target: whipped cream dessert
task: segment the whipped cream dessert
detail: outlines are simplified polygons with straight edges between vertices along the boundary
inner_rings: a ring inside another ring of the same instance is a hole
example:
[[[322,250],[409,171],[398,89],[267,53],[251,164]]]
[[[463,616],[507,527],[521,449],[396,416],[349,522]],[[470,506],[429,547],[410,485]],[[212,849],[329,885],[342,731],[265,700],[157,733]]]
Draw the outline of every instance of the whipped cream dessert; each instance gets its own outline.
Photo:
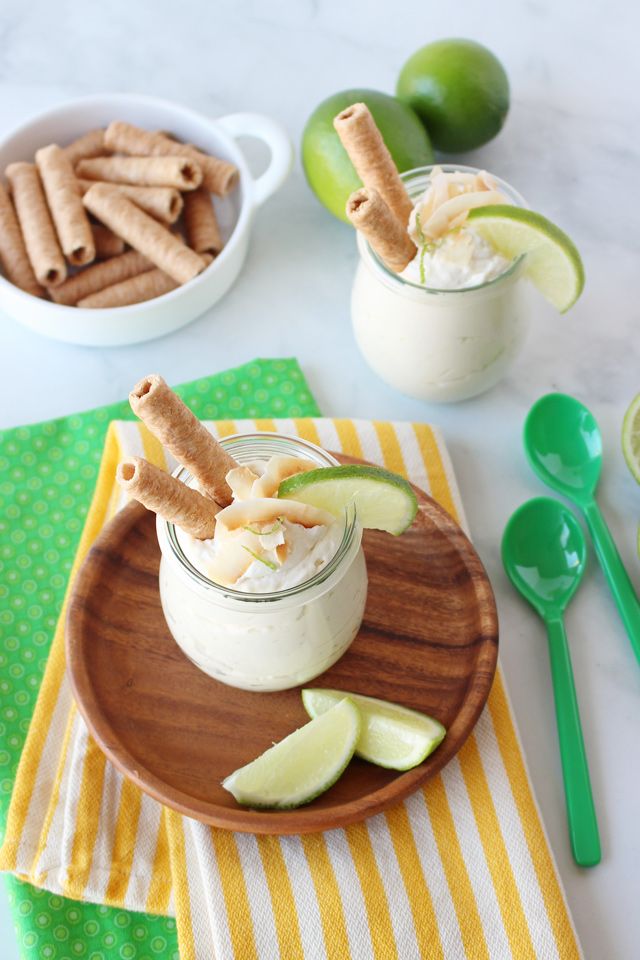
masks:
[[[426,189],[416,202],[409,220],[408,231],[417,248],[416,256],[399,275],[412,282],[429,288],[457,290],[477,286],[497,277],[510,265],[510,261],[501,256],[488,242],[465,224],[468,211],[474,207],[508,203],[508,199],[497,188],[494,178],[485,171],[473,174],[456,171],[447,174],[439,167],[434,167]]]
[[[250,593],[267,593],[285,590],[298,585],[313,577],[330,561],[337,551],[342,538],[344,526],[332,514],[292,501],[282,501],[275,498],[280,482],[288,477],[316,467],[311,461],[293,457],[275,455],[268,461],[259,461],[230,471],[226,478],[232,491],[234,503],[217,515],[214,538],[199,540],[181,530],[177,531],[178,540],[189,561],[208,578],[219,584]]]
[[[399,275],[413,283],[441,290],[458,290],[478,286],[496,278],[508,267],[510,262],[496,252],[492,246],[473,230],[461,228],[456,231],[446,235],[440,241],[422,246],[415,257]]]
[[[507,203],[523,205],[517,192],[485,171],[446,165],[415,173],[403,182],[414,203],[406,229],[417,250],[412,260],[397,274],[385,268],[361,234],[357,237],[361,257],[352,289],[351,312],[356,342],[370,366],[383,380],[405,394],[428,401],[447,402],[462,400],[476,395],[493,386],[506,372],[524,341],[530,315],[525,285],[521,282],[522,264],[506,260],[468,225],[467,215],[474,207]]]
[[[250,690],[279,690],[301,684],[327,669],[344,653],[357,634],[363,616],[367,590],[366,568],[360,542],[362,532],[353,518],[338,519],[325,511],[291,500],[279,500],[276,496],[280,481],[299,472],[317,468],[324,463],[278,452],[283,442],[292,449],[298,444],[294,438],[259,436],[260,449],[271,440],[275,454],[266,459],[251,457],[250,438],[230,438],[244,443],[243,457],[236,449],[229,450],[240,463],[226,475],[234,500],[217,514],[213,537],[200,540],[176,526],[172,528],[178,551],[172,545],[167,522],[159,518],[157,528],[161,549],[160,594],[166,621],[178,645],[200,669],[224,683]],[[335,462],[325,452],[315,448],[328,467]],[[198,580],[179,554],[206,579]]]

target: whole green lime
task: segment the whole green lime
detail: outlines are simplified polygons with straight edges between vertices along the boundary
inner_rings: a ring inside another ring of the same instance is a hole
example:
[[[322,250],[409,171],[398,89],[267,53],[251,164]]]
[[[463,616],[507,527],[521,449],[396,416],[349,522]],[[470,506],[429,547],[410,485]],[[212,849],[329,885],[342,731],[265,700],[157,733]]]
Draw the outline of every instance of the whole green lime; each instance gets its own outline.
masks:
[[[496,136],[503,125],[509,108],[509,84],[505,70],[493,53],[477,42],[463,39],[444,39],[425,46],[412,55],[402,68],[397,84],[396,95],[414,109],[425,125],[436,149],[452,153],[468,151],[480,146]]]
[[[302,163],[309,184],[321,203],[337,217],[347,222],[345,210],[347,199],[352,192],[360,188],[362,184],[333,126],[333,118],[352,103],[363,102],[367,105],[399,171],[404,171],[433,162],[433,152],[428,134],[415,112],[406,104],[392,96],[370,89],[352,89],[337,93],[321,102],[309,117],[302,136]]]

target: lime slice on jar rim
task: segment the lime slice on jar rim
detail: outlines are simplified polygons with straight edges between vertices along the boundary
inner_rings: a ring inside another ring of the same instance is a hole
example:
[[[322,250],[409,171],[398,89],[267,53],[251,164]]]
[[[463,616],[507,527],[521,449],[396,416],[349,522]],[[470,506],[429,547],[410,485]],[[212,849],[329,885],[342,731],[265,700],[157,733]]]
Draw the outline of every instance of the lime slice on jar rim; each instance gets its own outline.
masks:
[[[525,274],[545,297],[562,313],[566,312],[577,300],[583,290],[585,279],[583,263],[576,246],[566,233],[544,216],[528,209],[505,204],[479,207],[470,211],[467,220],[468,225],[492,245],[503,256],[511,260],[526,254]]]
[[[383,468],[369,465],[346,465],[333,467],[321,468],[289,477],[279,485],[278,498],[294,500],[320,508],[340,518],[350,506],[355,506],[357,520],[364,528],[382,530],[398,536],[413,523],[418,507],[417,497],[410,484],[402,477]]]

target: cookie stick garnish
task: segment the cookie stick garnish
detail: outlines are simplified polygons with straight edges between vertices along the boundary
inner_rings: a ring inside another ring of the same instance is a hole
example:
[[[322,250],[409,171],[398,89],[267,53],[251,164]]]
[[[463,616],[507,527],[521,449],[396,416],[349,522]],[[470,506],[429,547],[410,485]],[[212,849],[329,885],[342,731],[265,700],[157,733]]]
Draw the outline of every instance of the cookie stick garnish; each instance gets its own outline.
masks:
[[[166,156],[141,157],[127,156],[112,156],[81,160],[75,167],[77,175],[82,178],[114,183],[123,183],[131,185],[171,187],[183,191],[196,189],[202,183],[202,170],[196,162],[188,157]]]
[[[62,249],[68,262],[76,267],[91,263],[95,258],[95,246],[90,223],[79,193],[76,177],[71,164],[63,150],[57,144],[51,144],[38,150],[35,157],[50,211]]]
[[[184,224],[188,246],[201,255],[207,253],[215,256],[221,251],[223,246],[220,231],[210,195],[206,190],[200,189],[184,194]]]
[[[189,157],[197,162],[201,166],[203,173],[203,186],[211,192],[220,196],[225,196],[235,188],[239,181],[239,171],[232,163],[204,153],[190,145],[175,141],[161,132],[153,133],[122,121],[113,121],[109,125],[105,134],[105,143],[109,149],[131,155],[160,156],[167,155]]]
[[[406,231],[400,224],[376,189],[363,188],[351,194],[347,203],[346,210],[349,220],[364,236],[389,269],[396,273],[400,273],[416,255],[416,247]]]
[[[412,202],[400,177],[396,166],[368,108],[364,103],[355,103],[338,114],[334,120],[334,127],[365,188],[376,189],[400,223],[402,227],[406,229],[413,206]]]
[[[163,271],[156,268],[108,286],[79,300],[76,305],[81,308],[108,308],[124,306],[143,302],[163,295],[175,289],[179,286],[170,276]],[[203,254],[210,262],[212,257]]]
[[[137,251],[131,250],[103,262],[92,265],[70,277],[63,283],[57,287],[49,290],[52,299],[57,303],[69,306],[75,305],[81,300],[107,287],[121,282],[147,271],[151,271],[154,267],[153,263]]]
[[[133,389],[129,396],[131,407],[134,412],[182,465],[193,475],[202,491],[223,507],[232,501],[232,492],[226,481],[226,474],[238,464],[213,437],[193,413],[159,375],[153,374],[141,380]]]
[[[12,197],[28,256],[37,279],[43,286],[54,287],[64,282],[67,272],[65,261],[48,208],[39,174],[35,164],[24,162],[15,162],[8,166],[5,173],[10,185]]]
[[[198,539],[208,539],[212,537],[215,529],[215,517],[220,508],[211,500],[142,458],[133,457],[119,464],[116,474],[117,482],[130,496],[168,521],[175,524],[187,533]]]
[[[96,259],[101,260],[108,259],[122,254],[125,250],[125,244],[123,240],[106,227],[100,224],[92,224],[91,228],[96,252]]]
[[[102,129],[94,129],[81,136],[63,148],[66,156],[73,166],[81,159],[102,156],[110,152],[105,146],[104,137],[105,131]]]
[[[206,264],[202,258],[183,244],[163,226],[141,210],[118,190],[105,183],[96,183],[85,195],[83,199],[84,206],[101,222],[181,284],[190,281],[205,268]]]
[[[178,219],[183,208],[183,201],[180,192],[174,188],[168,187],[156,187],[134,186],[126,184],[115,184],[108,184],[111,189],[116,189],[143,210],[155,218],[171,225]],[[106,182],[78,178],[77,182],[83,195],[97,183],[106,183]]]
[[[0,263],[8,280],[23,290],[37,297],[43,297],[44,289],[38,284],[26,251],[23,237],[11,199],[3,186],[0,183]]]

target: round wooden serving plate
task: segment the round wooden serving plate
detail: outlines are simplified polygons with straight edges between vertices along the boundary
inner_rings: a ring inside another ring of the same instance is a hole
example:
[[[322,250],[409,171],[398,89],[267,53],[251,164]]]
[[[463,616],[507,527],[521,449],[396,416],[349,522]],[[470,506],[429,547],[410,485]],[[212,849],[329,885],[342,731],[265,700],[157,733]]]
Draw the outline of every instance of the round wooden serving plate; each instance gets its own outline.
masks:
[[[159,801],[190,817],[228,829],[263,834],[306,833],[334,828],[366,818],[396,803],[433,777],[458,751],[470,733],[487,698],[496,667],[498,631],[494,596],[483,565],[463,532],[436,502],[419,490],[420,510],[411,530],[399,537],[368,530],[363,539],[369,577],[368,601],[361,631],[344,658],[308,686],[338,688],[393,701],[435,716],[448,728],[445,740],[422,765],[400,774],[354,759],[336,785],[309,805],[290,811],[256,811],[242,807],[219,785],[224,777],[309,720],[302,706],[299,688],[276,693],[251,693],[221,684],[199,671],[178,648],[165,624],[158,591],[159,552],[154,515],[132,502],[103,529],[77,576],[69,605],[66,631],[68,667],[77,703],[96,741],[122,773]]]

